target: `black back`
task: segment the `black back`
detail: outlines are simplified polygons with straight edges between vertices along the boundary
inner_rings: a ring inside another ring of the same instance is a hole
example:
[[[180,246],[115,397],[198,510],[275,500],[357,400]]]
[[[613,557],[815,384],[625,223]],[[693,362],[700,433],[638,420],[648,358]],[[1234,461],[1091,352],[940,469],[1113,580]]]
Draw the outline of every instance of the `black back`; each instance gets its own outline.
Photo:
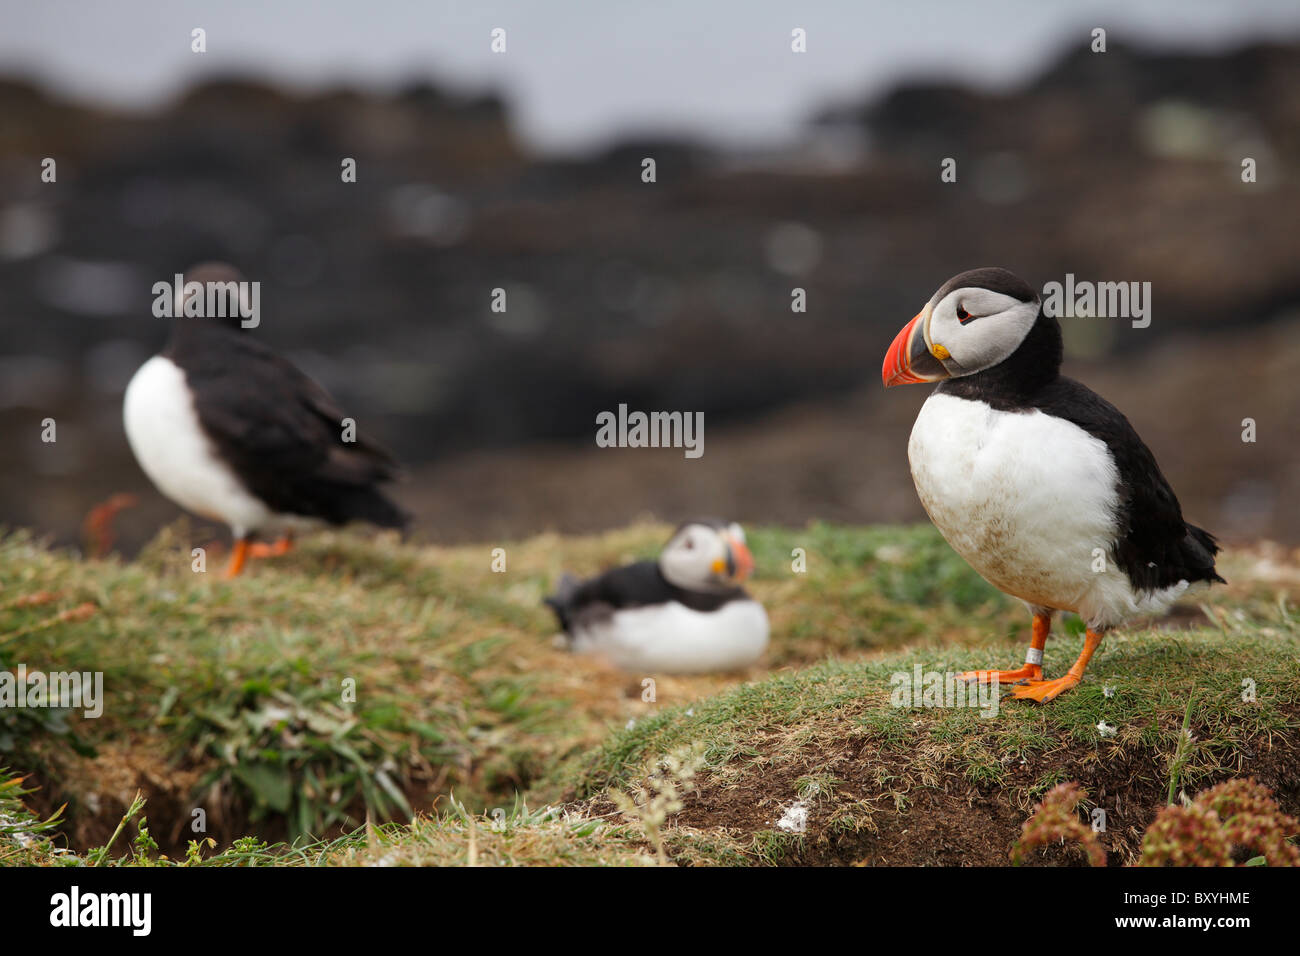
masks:
[[[387,450],[358,436],[355,442],[343,442],[343,413],[324,389],[289,362],[235,324],[184,316],[175,319],[172,337],[163,353],[184,371],[201,427],[249,491],[277,512],[320,518],[335,525],[361,519],[385,527],[404,527],[410,518],[375,487],[395,476],[398,467]]]
[[[1212,534],[1185,522],[1177,498],[1151,453],[1125,416],[1111,404],[1079,382],[1060,375],[1063,347],[1059,322],[1041,311],[1021,345],[1004,362],[976,374],[942,381],[935,391],[983,402],[1002,411],[1037,411],[1070,421],[1107,445],[1118,471],[1119,532],[1113,547],[1115,559],[1136,589],[1155,590],[1186,581],[1224,581],[1216,572],[1214,555],[1220,550]]]
[[[555,612],[561,626],[566,632],[587,615],[605,615],[617,610],[665,603],[676,601],[695,611],[712,612],[735,600],[747,599],[748,595],[741,587],[715,591],[694,591],[679,587],[666,580],[656,561],[643,561],[613,569],[580,583],[571,579],[562,580],[555,594],[544,601]]]

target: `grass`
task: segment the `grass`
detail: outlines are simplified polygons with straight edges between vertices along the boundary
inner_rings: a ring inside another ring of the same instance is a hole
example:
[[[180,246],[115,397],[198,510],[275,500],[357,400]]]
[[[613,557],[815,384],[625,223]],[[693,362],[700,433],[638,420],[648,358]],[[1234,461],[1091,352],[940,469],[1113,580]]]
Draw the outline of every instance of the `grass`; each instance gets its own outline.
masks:
[[[800,848],[800,862],[825,862],[860,850],[854,861],[891,862],[881,816],[895,817],[924,794],[927,815],[953,838],[970,829],[987,836],[1014,829],[1025,811],[1055,784],[1081,779],[1091,792],[1124,793],[1110,819],[1142,828],[1175,780],[1188,794],[1239,773],[1255,773],[1294,802],[1300,775],[1300,749],[1293,743],[1300,720],[1300,669],[1296,668],[1297,637],[1245,629],[1227,637],[1209,630],[1175,634],[1150,629],[1110,639],[1090,668],[1091,680],[1046,707],[1006,701],[993,719],[971,709],[890,707],[890,676],[920,665],[927,670],[966,670],[989,664],[985,652],[958,648],[909,650],[865,660],[829,661],[662,713],[614,736],[594,754],[576,756],[561,764],[551,778],[557,796],[602,807],[601,793],[630,786],[657,755],[690,744],[704,747],[708,780],[697,808],[684,816],[692,822],[710,817],[722,826],[754,833],[767,829],[779,805],[805,799],[822,846]],[[1247,674],[1266,690],[1253,701],[1242,700],[1240,679]],[[961,862],[961,855],[922,854],[904,862]],[[859,846],[836,838],[844,830],[872,832]],[[984,862],[1005,862],[1005,844],[997,844]],[[1118,834],[1114,848],[1132,853],[1137,845]],[[1180,720],[1190,700],[1189,734]],[[1113,735],[1102,736],[1098,723],[1114,727]]]
[[[1106,849],[1116,862],[1132,861],[1137,844],[1125,826],[1144,826],[1173,789],[1189,793],[1232,776],[1255,772],[1294,815],[1300,795],[1295,737],[1300,696],[1300,623],[1286,596],[1300,572],[1262,550],[1230,556],[1222,567],[1234,587],[1213,592],[1199,624],[1184,630],[1134,629],[1108,636],[1082,685],[1046,707],[1006,701],[991,719],[973,709],[890,707],[892,675],[1010,665],[1022,654],[1027,615],[972,572],[929,527],[750,529],[759,570],[751,589],[768,606],[774,634],[765,667],[744,675],[681,677],[622,674],[552,648],[553,622],[539,601],[563,569],[583,573],[655,553],[670,529],[648,523],[589,538],[542,537],[470,547],[414,547],[389,539],[324,534],[230,582],[191,570],[194,533],[180,522],[162,532],[135,562],[91,561],[44,547],[20,532],[0,539],[0,669],[103,671],[106,703],[102,718],[46,709],[0,710],[0,828],[0,862],[107,862],[222,865],[317,864],[638,864],[657,860],[736,865],[793,862],[1003,862],[1028,809],[1057,783],[1078,779],[1115,820]],[[642,811],[667,758],[694,752],[692,772],[671,789],[676,810]],[[1047,670],[1064,671],[1082,641],[1069,625],[1049,643]],[[774,822],[798,799],[808,808],[808,833],[778,831]],[[656,702],[642,701],[642,676],[656,677]],[[506,572],[491,570],[495,547],[506,548]],[[28,773],[20,799],[3,782]],[[795,548],[806,552],[806,573],[794,571]],[[56,827],[36,827],[66,802]]]

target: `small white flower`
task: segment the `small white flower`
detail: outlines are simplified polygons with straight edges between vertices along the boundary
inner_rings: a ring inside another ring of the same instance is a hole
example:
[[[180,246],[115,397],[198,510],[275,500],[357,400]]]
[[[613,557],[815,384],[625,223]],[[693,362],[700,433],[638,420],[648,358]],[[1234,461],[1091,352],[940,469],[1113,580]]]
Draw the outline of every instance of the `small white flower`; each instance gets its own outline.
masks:
[[[1104,697],[1109,698],[1113,698],[1115,694],[1115,690],[1113,686],[1109,685],[1105,685],[1103,688]]]
[[[1108,724],[1103,720],[1097,724],[1097,729],[1102,737],[1113,737],[1117,732],[1117,727],[1113,725]]]

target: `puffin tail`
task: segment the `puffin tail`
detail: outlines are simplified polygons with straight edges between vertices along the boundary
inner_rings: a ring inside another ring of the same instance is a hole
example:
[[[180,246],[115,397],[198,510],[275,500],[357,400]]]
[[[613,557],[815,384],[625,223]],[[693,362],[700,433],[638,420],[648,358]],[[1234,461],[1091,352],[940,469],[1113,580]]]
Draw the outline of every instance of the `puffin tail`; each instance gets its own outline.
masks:
[[[339,498],[337,510],[342,522],[354,520],[364,521],[383,528],[392,528],[405,531],[412,517],[374,486],[349,489]]]
[[[1185,564],[1192,572],[1191,580],[1196,581],[1227,583],[1217,572],[1215,565],[1215,555],[1221,550],[1216,538],[1208,531],[1188,523],[1185,525],[1187,533],[1180,547]]]
[[[567,633],[570,629],[571,618],[570,613],[570,602],[580,583],[578,579],[571,574],[565,573],[561,577],[556,586],[556,593],[543,599],[543,603],[551,608],[557,619],[560,628]]]

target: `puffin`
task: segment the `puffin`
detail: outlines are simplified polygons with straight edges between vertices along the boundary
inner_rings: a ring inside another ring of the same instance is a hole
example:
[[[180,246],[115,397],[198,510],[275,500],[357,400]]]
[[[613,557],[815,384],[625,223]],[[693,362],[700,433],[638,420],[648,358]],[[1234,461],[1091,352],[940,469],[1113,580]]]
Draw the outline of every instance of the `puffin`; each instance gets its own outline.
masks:
[[[916,417],[907,450],[917,494],[934,525],[958,554],[995,587],[1025,603],[1032,617],[1031,644],[1022,668],[972,671],[958,676],[969,682],[1010,684],[1013,697],[1046,703],[1079,684],[1105,633],[1133,618],[1161,614],[1190,589],[1223,581],[1214,567],[1219,546],[1212,534],[1185,521],[1177,498],[1149,449],[1120,410],[1082,384],[1061,374],[1063,344],[1059,322],[1041,308],[1039,296],[1024,280],[1002,268],[983,268],[961,273],[945,282],[891,343],[881,368],[884,387],[938,382]],[[1057,612],[1076,612],[1087,626],[1081,654],[1065,675],[1044,680],[1043,651]]]
[[[399,469],[392,455],[378,443],[346,429],[345,416],[325,389],[242,327],[238,304],[240,272],[222,263],[206,263],[190,270],[177,294],[169,338],[163,351],[149,359],[133,376],[124,394],[123,419],[129,446],[142,469],[162,494],[193,514],[229,525],[234,543],[225,576],[239,576],[248,558],[276,556],[291,550],[293,533],[325,524],[339,526],[358,519],[385,528],[405,528],[410,517],[384,494],[379,486],[395,478]],[[185,315],[194,282],[227,297],[225,316]]]
[[[554,611],[570,652],[601,655],[625,671],[676,674],[735,671],[748,667],[758,660],[768,644],[769,624],[765,609],[740,586],[755,566],[741,525],[710,518],[683,521],[674,531],[658,558],[615,568],[583,582],[566,574],[545,603]]]

